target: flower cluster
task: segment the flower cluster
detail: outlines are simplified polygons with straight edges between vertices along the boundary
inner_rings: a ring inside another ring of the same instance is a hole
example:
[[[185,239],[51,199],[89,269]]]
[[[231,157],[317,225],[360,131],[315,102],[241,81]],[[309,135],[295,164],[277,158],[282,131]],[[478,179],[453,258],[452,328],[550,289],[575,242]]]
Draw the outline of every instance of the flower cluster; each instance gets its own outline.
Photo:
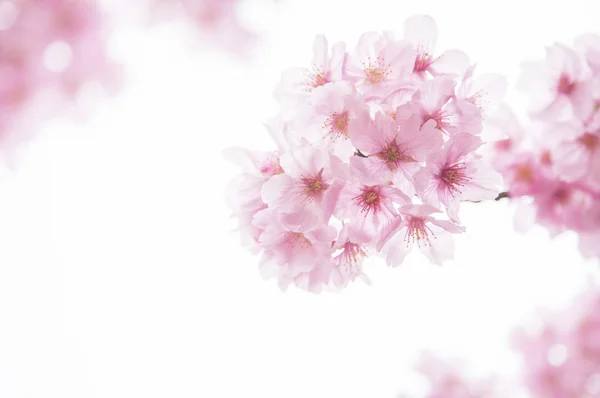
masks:
[[[490,377],[482,377],[471,374],[470,370],[461,362],[440,357],[430,352],[424,351],[414,369],[424,381],[422,391],[409,393],[404,392],[396,398],[490,398],[503,396],[499,391],[496,380]]]
[[[554,312],[545,312],[541,314],[543,327],[524,328],[518,335],[517,346],[521,352],[524,364],[524,379],[532,398],[552,397],[561,398],[595,398],[600,396],[600,286],[596,285],[582,293],[567,310]]]
[[[535,220],[546,227],[555,235],[567,230],[579,233],[581,253],[587,257],[600,257],[600,162],[600,36],[585,36],[578,39],[573,49],[557,43],[547,49],[547,59],[543,62],[525,64],[521,87],[529,92],[535,107],[531,111],[531,123],[525,128],[520,125],[515,115],[506,109],[489,120],[508,135],[495,143],[494,163],[505,178],[510,197],[525,199],[517,201],[523,206],[520,220]]]
[[[157,15],[170,14],[165,12],[166,9],[175,9],[180,16],[184,16],[196,25],[211,41],[216,43],[221,47],[230,49],[235,52],[239,53],[243,51],[253,38],[253,34],[245,28],[238,17],[237,10],[241,1],[239,0],[150,0],[151,5]]]
[[[277,151],[266,153],[250,152],[239,149],[229,151],[229,157],[243,167],[244,175],[231,186],[230,204],[239,220],[242,237],[256,252],[262,252],[261,267],[265,275],[276,276],[282,289],[291,283],[314,292],[329,284],[342,288],[358,277],[367,280],[361,268],[368,253],[381,255],[391,267],[399,265],[414,245],[433,262],[439,264],[452,257],[452,234],[463,232],[459,217],[460,202],[494,199],[502,179],[480,156],[482,122],[486,107],[493,106],[503,94],[504,79],[495,75],[476,75],[465,53],[455,50],[435,54],[436,24],[429,16],[415,16],[405,22],[404,38],[398,39],[388,32],[363,34],[354,50],[347,51],[344,43],[336,43],[329,49],[326,38],[317,36],[311,68],[295,68],[285,71],[275,93],[282,109],[268,127],[278,147]]]
[[[41,94],[51,92],[65,99],[74,99],[86,82],[95,81],[103,83],[111,83],[115,81],[117,69],[107,56],[103,34],[102,15],[92,1],[52,0],[15,0],[0,2],[0,134],[4,137],[27,108],[28,104],[35,100]]]

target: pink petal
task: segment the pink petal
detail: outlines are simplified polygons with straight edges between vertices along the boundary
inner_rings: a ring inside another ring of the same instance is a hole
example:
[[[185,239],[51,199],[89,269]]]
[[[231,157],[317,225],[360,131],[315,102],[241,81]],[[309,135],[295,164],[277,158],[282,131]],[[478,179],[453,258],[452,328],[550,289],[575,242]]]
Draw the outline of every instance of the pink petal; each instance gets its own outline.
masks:
[[[427,204],[419,205],[411,204],[409,205],[403,206],[398,210],[402,214],[409,215],[422,218],[426,217],[432,214],[442,212],[437,208]]]
[[[482,140],[477,136],[463,133],[459,133],[452,136],[445,146],[446,158],[446,164],[454,164],[462,157],[473,152],[482,145]]]
[[[441,181],[435,176],[439,174],[439,167],[433,166],[435,173],[432,172],[432,164],[427,168],[423,168],[416,173],[414,179],[414,183],[418,194],[422,201],[436,207],[440,207],[440,202],[438,196],[438,189]]]
[[[437,124],[435,120],[428,120],[417,132],[416,136],[410,137],[411,138],[406,137],[405,145],[409,151],[410,156],[411,156],[418,161],[424,161],[428,154],[441,148],[443,144],[443,138],[441,132],[436,128]],[[404,136],[400,138],[404,141]]]
[[[498,194],[503,180],[501,175],[492,168],[488,163],[481,161],[472,161],[467,166],[467,173],[470,175],[471,179],[462,190],[461,198],[464,200],[477,201],[481,201],[494,199]]]
[[[333,213],[337,204],[339,199],[340,193],[344,186],[344,181],[337,180],[325,191],[322,203],[320,205],[323,210],[323,223],[327,224]]]
[[[454,241],[452,235],[448,233],[441,233],[436,235],[436,239],[432,240],[431,246],[423,246],[420,248],[422,253],[433,263],[441,266],[445,261],[453,259],[454,255]]]
[[[437,75],[453,75],[462,76],[469,66],[469,58],[464,52],[457,50],[448,50],[443,53],[434,61],[430,67],[432,74]]]
[[[359,117],[354,123],[349,124],[349,137],[354,147],[358,149],[365,154],[377,153],[384,144],[383,140],[377,133],[375,122],[369,117]]]
[[[281,205],[285,194],[294,188],[294,183],[293,179],[289,176],[285,174],[280,174],[272,177],[263,184],[261,191],[261,196],[263,201],[270,206],[276,206]]]
[[[437,26],[433,18],[427,15],[416,15],[407,19],[404,23],[404,39],[421,46],[430,52],[434,50],[438,34],[437,30]]]
[[[395,239],[388,242],[387,246],[383,248],[386,252],[385,259],[388,266],[396,267],[402,264],[402,263],[412,248],[412,245],[408,247],[403,241],[399,239]],[[399,235],[401,232],[399,230]]]
[[[431,223],[443,229],[448,232],[453,233],[464,233],[465,231],[465,227],[456,224],[456,223],[446,220],[432,220]]]
[[[317,67],[321,67],[327,65],[328,57],[328,43],[326,37],[323,35],[316,35],[313,45],[313,54],[312,65],[316,65]]]
[[[379,252],[386,243],[401,229],[406,227],[401,216],[400,215],[396,215],[384,225],[379,235],[379,239],[377,241],[376,246],[376,250]]]

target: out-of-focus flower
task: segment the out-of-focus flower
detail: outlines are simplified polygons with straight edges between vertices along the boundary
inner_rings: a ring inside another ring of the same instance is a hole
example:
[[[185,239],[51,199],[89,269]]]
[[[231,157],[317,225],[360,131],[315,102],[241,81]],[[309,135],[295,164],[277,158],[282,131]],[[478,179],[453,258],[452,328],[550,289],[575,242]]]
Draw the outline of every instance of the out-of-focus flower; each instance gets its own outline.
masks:
[[[474,375],[472,371],[463,363],[457,360],[450,360],[439,356],[429,351],[425,351],[421,355],[418,362],[415,367],[415,370],[424,382],[425,387],[423,392],[415,393],[404,392],[396,398],[499,398],[505,396],[499,392],[497,381],[491,377],[483,377]]]
[[[524,377],[523,381],[529,390],[531,398],[573,398],[596,398],[600,396],[600,287],[597,283],[591,285],[576,298],[568,308],[561,311],[540,311],[539,318],[529,327],[525,327],[517,332],[515,341],[522,357]]]
[[[364,259],[369,255],[381,255],[390,266],[399,266],[414,243],[434,263],[439,264],[453,257],[452,234],[465,231],[459,224],[459,203],[465,200],[476,201],[494,198],[499,191],[500,177],[480,156],[482,120],[488,109],[496,105],[502,78],[490,75],[478,77],[462,52],[449,51],[435,57],[432,52],[437,30],[431,17],[417,16],[407,20],[404,39],[397,39],[390,33],[365,32],[355,49],[346,52],[345,43],[329,44],[323,36],[316,36],[312,66],[285,71],[275,93],[281,108],[271,131],[278,147],[277,160],[260,155],[275,173],[258,173],[257,161],[244,166],[244,182],[234,183],[230,204],[251,247],[262,253],[261,268],[265,275],[274,276],[284,288],[292,284],[315,292],[327,284],[342,288],[357,278],[368,281],[363,270]],[[250,158],[239,151],[234,161]]]
[[[238,15],[238,9],[243,0],[148,0],[153,14],[158,18],[162,18],[166,15],[176,15],[187,19],[198,28],[201,33],[206,36],[207,40],[213,43],[218,47],[227,49],[240,54],[256,39],[254,34],[245,28]]]
[[[120,70],[108,56],[106,46],[105,17],[94,1],[52,0],[1,0],[0,5],[0,140],[4,150],[10,152],[11,146],[19,142],[25,132],[15,131],[23,118],[30,125],[38,121],[37,117],[54,113],[76,99],[81,90],[91,83],[99,83],[110,89],[117,85]]]
[[[486,121],[506,135],[494,143],[493,160],[496,167],[504,176],[511,199],[523,206],[528,206],[538,223],[548,228],[553,235],[569,230],[576,232],[580,238],[581,253],[586,257],[600,258],[600,240],[595,240],[600,234],[600,92],[599,88],[600,76],[599,59],[600,37],[589,35],[576,40],[577,45],[573,48],[558,44],[548,48],[547,59],[543,62],[525,64],[522,85],[529,93],[535,106],[531,113],[531,122],[522,126],[515,115],[506,108]]]

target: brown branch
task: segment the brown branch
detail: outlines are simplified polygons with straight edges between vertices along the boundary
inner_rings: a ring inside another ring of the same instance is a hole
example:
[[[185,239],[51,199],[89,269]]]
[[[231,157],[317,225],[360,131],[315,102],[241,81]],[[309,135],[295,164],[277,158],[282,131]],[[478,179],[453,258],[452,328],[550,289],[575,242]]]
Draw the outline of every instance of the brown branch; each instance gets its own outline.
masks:
[[[502,199],[506,198],[510,198],[510,193],[508,192],[502,192],[498,194],[498,196],[493,200],[495,201],[499,201]],[[468,202],[475,203],[479,203],[483,201],[465,201]]]
[[[360,157],[367,158],[368,156],[363,154],[359,149],[356,149],[355,155]]]
[[[510,193],[508,192],[502,192],[493,200],[498,201],[504,198],[510,198]]]

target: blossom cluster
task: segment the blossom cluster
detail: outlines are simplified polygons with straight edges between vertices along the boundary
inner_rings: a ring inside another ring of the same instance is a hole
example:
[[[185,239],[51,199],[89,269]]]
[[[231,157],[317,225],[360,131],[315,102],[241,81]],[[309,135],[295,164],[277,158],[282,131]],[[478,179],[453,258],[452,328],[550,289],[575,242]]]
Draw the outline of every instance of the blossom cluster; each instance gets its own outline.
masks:
[[[600,286],[595,285],[581,293],[568,309],[560,311],[546,311],[540,314],[540,320],[533,322],[531,328],[527,327],[519,331],[516,342],[523,361],[524,381],[532,398],[554,397],[559,398],[595,398],[600,396]]]
[[[227,156],[245,169],[243,175],[230,186],[229,203],[238,219],[243,240],[255,251],[262,253],[260,267],[265,276],[276,276],[282,289],[291,284],[317,292],[325,285],[344,287],[358,277],[368,281],[362,269],[363,260],[370,252],[383,257],[389,266],[399,266],[414,245],[438,265],[453,256],[453,235],[464,231],[459,216],[461,202],[494,199],[499,191],[501,177],[480,155],[482,123],[487,107],[494,106],[502,96],[505,84],[502,77],[490,73],[476,76],[466,54],[457,50],[435,53],[437,29],[432,17],[417,15],[405,21],[403,38],[395,38],[391,32],[368,32],[361,36],[356,47],[349,52],[341,41],[330,48],[324,36],[316,36],[311,68],[293,68],[284,72],[276,90],[281,112],[267,125],[278,149],[271,152],[252,152],[241,149],[230,149]]]
[[[423,382],[418,384],[423,386],[416,392],[403,392],[396,398],[491,398],[505,396],[499,392],[500,387],[495,379],[491,377],[476,375],[461,361],[454,359],[444,358],[429,351],[423,351],[420,356],[414,368],[414,370]]]
[[[524,128],[515,115],[506,109],[488,120],[507,135],[494,144],[494,162],[497,168],[504,176],[510,196],[521,204],[519,219],[535,221],[549,229],[553,235],[569,230],[579,234],[581,253],[587,257],[600,257],[600,168],[600,36],[582,36],[577,39],[573,48],[558,43],[548,48],[545,61],[525,64],[520,85],[530,95],[533,106],[530,112],[531,122]]]
[[[186,18],[190,21],[213,42],[224,48],[229,49],[237,53],[241,53],[250,44],[254,37],[252,33],[243,26],[238,15],[238,8],[242,0],[150,0],[150,4],[156,14],[160,15],[164,15],[166,9],[176,9],[178,15]]]
[[[85,83],[92,81],[109,84],[114,82],[118,70],[107,55],[103,30],[103,15],[93,1],[52,0],[14,0],[0,2],[0,135],[3,139],[33,101],[40,95],[48,92],[68,100],[75,98]]]

